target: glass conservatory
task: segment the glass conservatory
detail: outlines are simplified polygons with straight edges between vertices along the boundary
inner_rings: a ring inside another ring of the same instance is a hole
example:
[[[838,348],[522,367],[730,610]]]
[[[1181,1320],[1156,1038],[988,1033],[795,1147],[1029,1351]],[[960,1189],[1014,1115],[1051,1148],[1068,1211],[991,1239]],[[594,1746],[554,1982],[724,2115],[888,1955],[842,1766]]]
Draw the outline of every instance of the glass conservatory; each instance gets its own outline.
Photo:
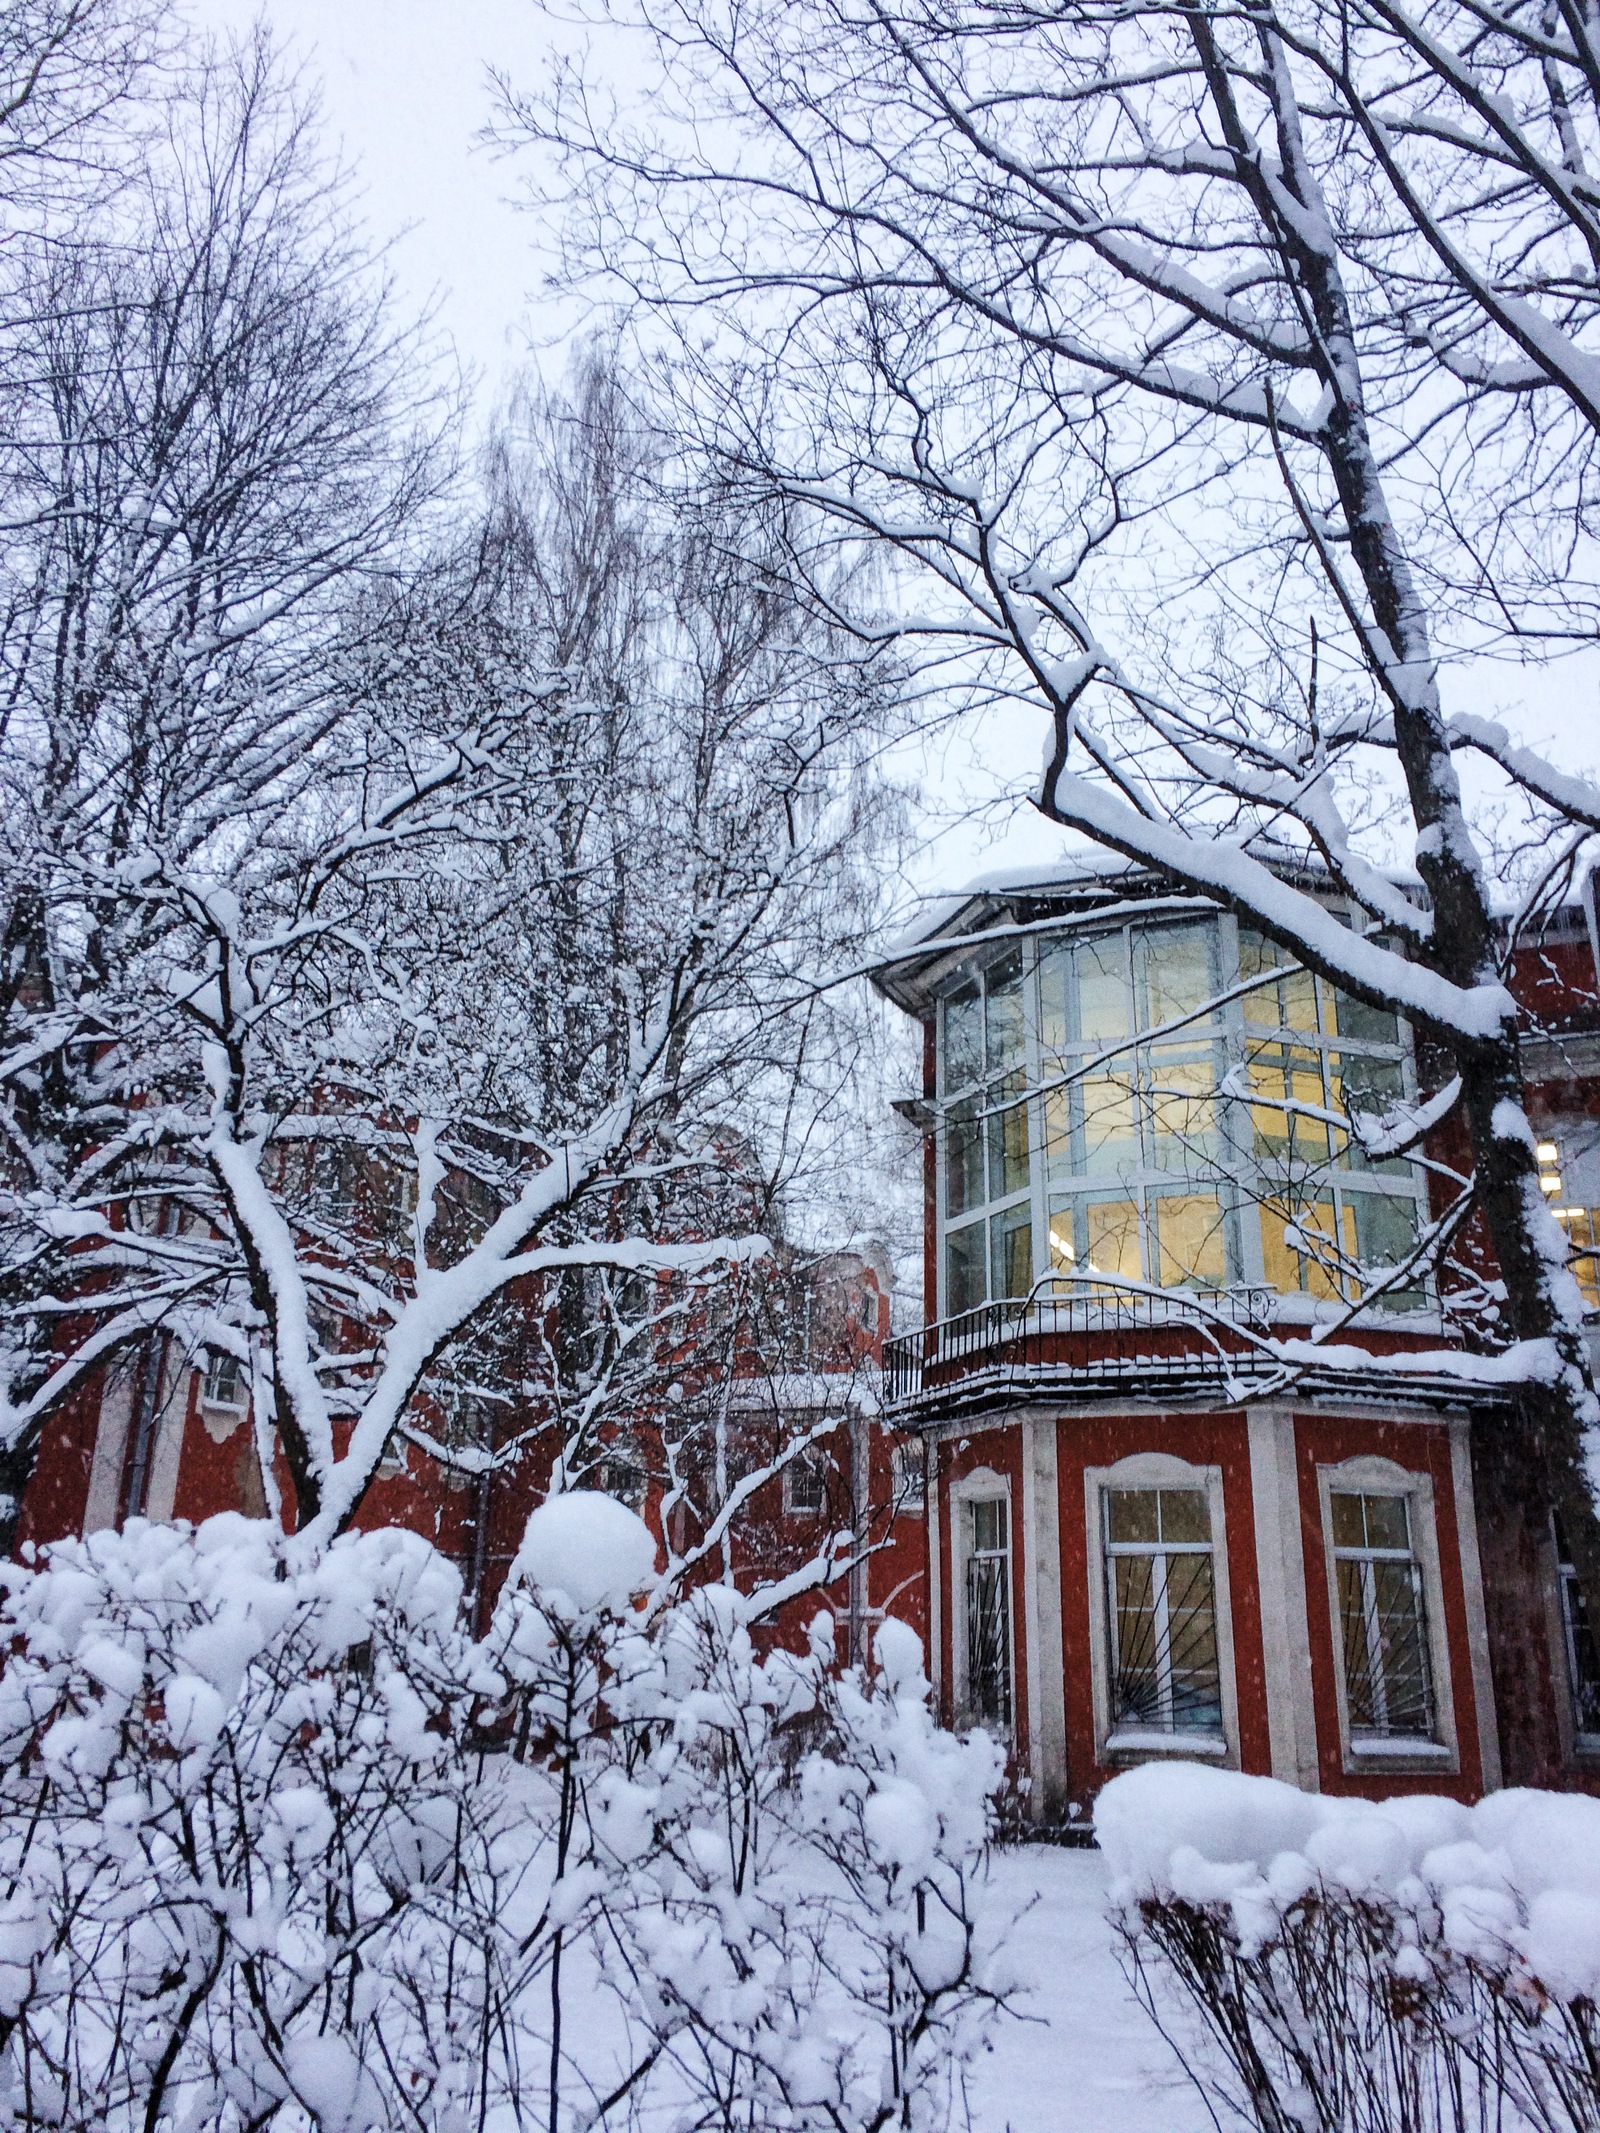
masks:
[[[1411,1160],[1368,1158],[1351,1120],[1379,1114],[1412,1090],[1411,1055],[1397,1019],[1338,992],[1226,917],[1184,915],[1085,925],[999,946],[950,974],[938,994],[938,1315],[945,1319],[1003,1299],[1261,1289],[1410,1310],[1427,1300],[1407,1265],[1427,1210],[1421,1170]]]

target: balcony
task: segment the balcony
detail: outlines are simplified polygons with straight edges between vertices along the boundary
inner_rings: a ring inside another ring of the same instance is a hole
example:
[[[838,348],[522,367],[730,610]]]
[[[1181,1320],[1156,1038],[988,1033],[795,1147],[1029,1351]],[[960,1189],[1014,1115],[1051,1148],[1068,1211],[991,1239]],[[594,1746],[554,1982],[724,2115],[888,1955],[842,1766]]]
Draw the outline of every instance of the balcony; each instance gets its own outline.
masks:
[[[887,1407],[992,1405],[998,1396],[1054,1381],[1082,1389],[1088,1380],[1126,1384],[1147,1377],[1214,1378],[1234,1355],[1243,1362],[1256,1339],[1269,1334],[1272,1292],[1264,1287],[1003,1299],[988,1303],[884,1343],[884,1396]]]
[[[883,1392],[889,1417],[906,1427],[1004,1408],[1032,1398],[1079,1400],[1103,1398],[1241,1401],[1294,1387],[1305,1393],[1390,1398],[1405,1407],[1450,1408],[1505,1399],[1501,1387],[1473,1386],[1417,1350],[1439,1351],[1439,1336],[1395,1328],[1350,1330],[1323,1364],[1300,1355],[1291,1365],[1262,1346],[1276,1334],[1296,1339],[1304,1326],[1274,1326],[1278,1298],[1270,1287],[1040,1296],[992,1302],[885,1342]]]

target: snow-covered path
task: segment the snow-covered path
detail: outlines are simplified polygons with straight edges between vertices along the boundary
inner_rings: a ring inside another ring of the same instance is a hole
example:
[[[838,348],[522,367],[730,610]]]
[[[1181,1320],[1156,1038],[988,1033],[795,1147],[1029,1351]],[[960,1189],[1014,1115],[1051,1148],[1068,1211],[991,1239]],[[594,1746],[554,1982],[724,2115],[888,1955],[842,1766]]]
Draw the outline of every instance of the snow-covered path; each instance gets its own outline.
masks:
[[[970,2092],[974,2133],[1212,2133],[1208,2113],[1127,1989],[1104,1916],[1107,1866],[1100,1853],[1030,1846],[997,1854],[993,1868],[997,1888],[1018,1905],[1037,1896],[1015,1933],[1019,1969],[1037,1983],[1024,2004],[1033,2020],[1001,2022],[993,2034],[993,2048],[972,2070]]]

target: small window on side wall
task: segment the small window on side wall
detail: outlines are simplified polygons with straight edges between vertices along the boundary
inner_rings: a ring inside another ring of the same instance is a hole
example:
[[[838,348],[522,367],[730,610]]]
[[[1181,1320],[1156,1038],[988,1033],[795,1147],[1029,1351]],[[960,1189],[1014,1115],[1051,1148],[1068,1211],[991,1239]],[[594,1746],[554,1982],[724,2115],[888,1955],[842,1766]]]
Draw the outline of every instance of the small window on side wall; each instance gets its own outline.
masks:
[[[239,1358],[230,1352],[215,1349],[208,1352],[204,1375],[202,1396],[206,1405],[225,1409],[240,1410],[246,1405],[242,1371]]]
[[[827,1478],[825,1462],[821,1454],[800,1454],[784,1467],[784,1508],[787,1513],[805,1516],[818,1516],[825,1510],[827,1499]]]

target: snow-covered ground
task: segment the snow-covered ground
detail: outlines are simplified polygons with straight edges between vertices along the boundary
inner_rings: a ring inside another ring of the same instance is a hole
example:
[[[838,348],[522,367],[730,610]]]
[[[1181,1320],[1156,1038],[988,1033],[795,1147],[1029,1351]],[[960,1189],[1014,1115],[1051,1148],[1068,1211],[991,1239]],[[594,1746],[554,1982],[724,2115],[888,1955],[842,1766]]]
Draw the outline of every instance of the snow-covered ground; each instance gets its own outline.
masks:
[[[1024,2002],[1028,2020],[1003,2019],[994,2030],[991,2049],[972,2070],[970,2097],[974,2133],[1203,2133],[1211,2133],[1210,2116],[1126,1986],[1105,1917],[1108,1867],[1100,1853],[1030,1845],[994,1855],[996,1889],[1014,1904],[1033,1903],[1015,1931],[1018,1968],[1035,1982]]]

